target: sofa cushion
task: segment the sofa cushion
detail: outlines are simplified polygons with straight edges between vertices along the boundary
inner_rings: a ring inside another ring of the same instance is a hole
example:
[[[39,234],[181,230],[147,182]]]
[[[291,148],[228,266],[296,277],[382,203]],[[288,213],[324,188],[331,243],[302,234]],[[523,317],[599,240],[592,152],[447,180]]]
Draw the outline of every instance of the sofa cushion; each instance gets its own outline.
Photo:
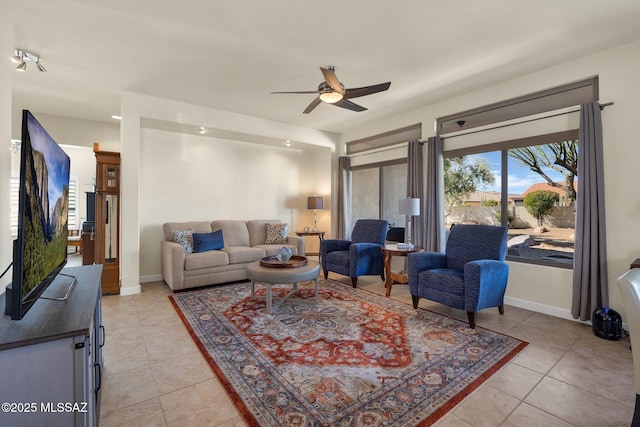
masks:
[[[437,268],[419,272],[418,278],[419,288],[423,283],[428,285],[428,287],[443,292],[456,295],[462,297],[465,293],[464,275],[462,271],[445,268]]]
[[[283,244],[287,243],[287,237],[289,229],[289,224],[285,223],[276,224],[272,223],[266,223],[266,233],[265,244]]]
[[[261,245],[265,243],[266,235],[266,224],[279,224],[282,222],[279,220],[250,220],[246,223],[249,234],[250,242],[250,246],[254,247],[257,245]]]
[[[194,252],[198,253],[213,250],[223,249],[224,245],[222,230],[218,230],[211,233],[193,233],[193,244]]]
[[[250,240],[246,222],[241,220],[218,220],[211,223],[212,230],[222,230],[224,238],[224,242],[226,246],[250,246]]]
[[[193,229],[187,229],[183,230],[173,230],[172,233],[173,240],[178,243],[182,246],[185,254],[191,254],[193,251]]]
[[[185,257],[185,271],[189,271],[194,270],[212,267],[223,266],[229,264],[229,259],[228,254],[222,251],[214,250],[198,253],[194,253],[190,254]]]
[[[258,261],[265,256],[265,251],[260,248],[255,248],[247,246],[227,246],[220,250],[227,254],[229,259],[229,263],[233,264],[240,263],[246,263],[251,262]]]

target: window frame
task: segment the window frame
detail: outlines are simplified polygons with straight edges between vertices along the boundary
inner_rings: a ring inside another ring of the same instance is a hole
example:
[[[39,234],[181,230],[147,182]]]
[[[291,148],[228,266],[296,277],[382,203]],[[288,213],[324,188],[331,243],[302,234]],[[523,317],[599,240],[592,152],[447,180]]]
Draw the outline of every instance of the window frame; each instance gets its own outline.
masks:
[[[519,138],[498,142],[457,149],[450,150],[443,152],[443,158],[449,158],[500,151],[501,153],[501,166],[500,170],[501,176],[501,225],[506,226],[507,222],[508,197],[509,193],[508,188],[508,151],[509,149],[548,144],[560,141],[573,140],[578,140],[579,132],[578,128],[564,131],[538,135],[523,138]],[[507,254],[506,258],[508,261],[568,269],[573,269],[575,265],[555,261],[532,258],[519,257]]]
[[[402,165],[403,164],[408,167],[408,158],[404,157],[390,160],[354,166],[349,168],[350,173],[361,170],[378,169],[378,175],[379,179],[378,186],[378,219],[382,219],[384,211],[383,207],[384,197],[384,168],[390,166]],[[352,204],[353,200],[350,201]],[[353,193],[351,197],[353,198]]]

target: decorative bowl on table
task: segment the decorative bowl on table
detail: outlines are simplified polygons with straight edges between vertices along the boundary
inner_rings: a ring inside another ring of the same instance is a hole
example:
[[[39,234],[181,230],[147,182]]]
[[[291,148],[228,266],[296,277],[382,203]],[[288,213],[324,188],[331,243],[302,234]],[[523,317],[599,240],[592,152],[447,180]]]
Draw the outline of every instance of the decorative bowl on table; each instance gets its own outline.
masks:
[[[301,267],[307,265],[308,261],[307,257],[296,255],[292,255],[292,257],[285,263],[280,262],[275,256],[270,256],[264,257],[260,259],[260,265],[264,267],[277,268],[292,268]]]
[[[292,252],[289,248],[282,246],[279,250],[276,255],[276,257],[281,263],[286,264],[292,256]]]

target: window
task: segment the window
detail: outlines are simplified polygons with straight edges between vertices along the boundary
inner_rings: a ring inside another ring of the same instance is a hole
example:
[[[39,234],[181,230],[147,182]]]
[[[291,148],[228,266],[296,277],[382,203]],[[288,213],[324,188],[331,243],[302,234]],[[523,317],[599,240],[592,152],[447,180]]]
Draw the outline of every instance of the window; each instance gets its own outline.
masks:
[[[69,194],[68,217],[68,230],[74,230],[79,229],[80,222],[78,216],[79,212],[78,199],[77,188],[78,190],[78,176],[71,176],[69,186]]]
[[[402,159],[373,165],[365,165],[352,168],[352,190],[351,213],[351,225],[355,224],[356,220],[365,218],[386,219],[391,226],[405,227],[405,217],[399,214],[399,200],[406,197],[407,169],[406,159]]]
[[[575,215],[574,203],[579,189],[577,182],[577,130],[572,130],[466,149],[445,152],[445,222],[448,229],[453,223],[501,224],[509,227],[509,243],[507,259],[517,261],[569,268],[573,266]]]
[[[413,125],[346,143],[346,153],[350,156],[351,164],[351,220],[352,227],[357,219],[371,218],[376,219],[386,219],[390,226],[405,227],[405,217],[399,214],[399,200],[407,197],[407,141],[419,140],[422,133],[422,124],[418,123]]]

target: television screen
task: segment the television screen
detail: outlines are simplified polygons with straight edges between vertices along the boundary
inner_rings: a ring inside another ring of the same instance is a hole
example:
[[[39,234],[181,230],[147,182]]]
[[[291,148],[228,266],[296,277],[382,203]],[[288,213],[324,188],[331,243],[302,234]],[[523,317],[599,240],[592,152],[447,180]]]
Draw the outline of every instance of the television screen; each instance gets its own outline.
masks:
[[[65,265],[67,258],[67,229],[69,197],[70,159],[57,143],[49,135],[29,111],[23,110],[21,153],[18,234],[14,242],[13,279],[7,290],[6,313],[16,320],[21,319],[28,310]]]

